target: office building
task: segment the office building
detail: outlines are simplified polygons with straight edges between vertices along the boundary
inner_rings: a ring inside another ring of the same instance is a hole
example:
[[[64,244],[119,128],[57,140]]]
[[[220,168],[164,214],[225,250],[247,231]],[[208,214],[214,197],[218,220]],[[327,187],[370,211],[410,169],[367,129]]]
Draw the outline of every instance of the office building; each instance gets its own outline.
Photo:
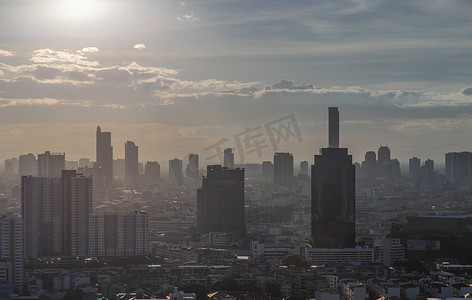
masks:
[[[145,167],[145,173],[146,183],[152,185],[156,185],[159,183],[160,179],[160,166],[158,162],[156,161],[147,161]]]
[[[300,165],[299,176],[306,177],[308,176],[308,161],[303,161],[299,163],[301,164]]]
[[[289,153],[274,153],[274,184],[280,186],[288,186],[293,184],[293,178],[294,174],[293,169],[293,155]]]
[[[174,160],[169,160],[169,181],[171,184],[178,185],[182,185],[184,181],[183,175],[182,164],[182,160],[176,159],[172,159]]]
[[[124,180],[125,174],[125,159],[122,159],[118,158],[113,160],[113,178],[119,180]]]
[[[429,174],[433,174],[434,172],[434,161],[430,159],[427,159],[424,163],[424,172],[422,173]]]
[[[127,141],[125,144],[125,186],[129,187],[133,187],[136,185],[136,181],[138,174],[138,148],[135,144],[135,143],[131,141]]]
[[[339,112],[337,107],[330,107],[328,108],[329,120],[329,131],[328,136],[329,140],[328,142],[329,148],[339,148]]]
[[[234,153],[232,153],[232,148],[227,148],[225,149],[224,150],[224,167],[231,169],[235,168],[234,167]]]
[[[11,214],[5,214],[0,217],[0,261],[6,262],[6,272],[4,280],[13,283],[15,287],[21,291],[25,282],[24,263],[24,247],[23,224],[23,220],[18,216]]]
[[[415,178],[420,172],[421,166],[421,161],[419,158],[415,157],[409,159],[409,175],[411,178]]]
[[[391,158],[391,153],[389,148],[387,147],[389,146],[380,146],[378,150],[378,156],[377,154],[378,159],[377,164],[377,173],[379,177],[385,177],[384,170],[384,166]]]
[[[451,153],[446,153],[445,157],[446,167],[445,165],[446,177],[446,181],[450,183],[457,185],[467,185],[472,183],[472,152],[449,152]]]
[[[28,154],[19,156],[19,173],[20,177],[23,176],[27,176],[29,175],[33,176],[37,174],[37,166],[38,166],[36,158],[34,154],[30,153]]]
[[[197,190],[197,226],[203,232],[221,232],[232,233],[236,240],[245,234],[244,210],[244,169],[232,169],[222,168],[221,165],[209,165],[207,168],[207,176],[202,179],[202,187]]]
[[[362,163],[361,170],[362,168],[363,177],[367,178],[371,180],[375,179],[377,176],[377,162],[376,153],[373,151],[367,151],[365,155],[365,159]]]
[[[186,173],[187,177],[196,178],[198,178],[199,174],[199,158],[198,154],[190,154],[188,158],[188,164],[186,169]]]
[[[336,130],[330,130],[329,133],[333,135],[329,139],[332,147],[326,148],[322,148],[320,155],[315,155],[315,163],[312,167],[312,177],[311,181],[312,189],[312,239],[314,247],[319,248],[350,248],[355,246],[355,167],[352,163],[352,156],[348,154],[348,148],[335,148],[334,145],[339,145],[339,141],[336,141]],[[333,122],[339,122],[339,117],[329,119]],[[333,108],[329,108],[330,114],[336,115]],[[329,128],[335,128],[338,126],[330,124]]]
[[[19,174],[19,163],[18,158],[14,157],[15,158],[7,159],[4,162],[4,171],[5,175],[15,175]]]
[[[74,176],[63,176],[62,181],[64,187],[64,182],[68,180],[67,184],[70,184],[70,190],[66,191],[70,193],[65,200],[63,197],[63,203],[70,203],[70,222],[71,226],[70,230],[71,252],[63,252],[64,255],[80,256],[84,256],[88,255],[89,231],[90,220],[92,213],[93,189],[92,178],[83,176],[79,174],[74,174]],[[68,212],[64,212],[63,219],[69,218]]]
[[[61,171],[65,169],[65,153],[51,153],[48,151],[44,151],[46,152],[42,154],[38,154],[38,176],[43,177],[61,177]]]
[[[107,186],[112,182],[113,178],[113,148],[111,145],[111,132],[102,132],[100,126],[97,126],[96,137],[96,161],[94,164],[94,184],[97,188],[101,188]]]

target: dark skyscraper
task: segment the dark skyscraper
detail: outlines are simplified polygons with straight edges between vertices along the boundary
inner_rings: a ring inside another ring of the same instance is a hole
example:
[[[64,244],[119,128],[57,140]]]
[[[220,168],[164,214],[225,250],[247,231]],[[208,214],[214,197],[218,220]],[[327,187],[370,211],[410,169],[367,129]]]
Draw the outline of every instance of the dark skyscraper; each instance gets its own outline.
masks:
[[[268,180],[273,181],[274,171],[274,166],[272,162],[270,161],[263,161],[262,166],[263,171],[263,175],[264,179]]]
[[[293,178],[294,174],[293,167],[293,155],[289,153],[274,153],[274,184],[280,186],[288,186],[293,184]]]
[[[383,170],[387,167],[385,166],[391,159],[391,154],[390,150],[388,146],[380,146],[378,150],[378,160],[377,164],[378,176],[382,177],[386,177],[385,171]]]
[[[377,176],[377,164],[376,153],[373,151],[367,151],[365,155],[365,159],[363,163],[362,164],[362,168],[364,177],[365,177],[372,180],[376,178]]]
[[[21,178],[21,176],[36,175],[37,173],[37,161],[35,155],[31,153],[28,154],[19,156],[19,174]]]
[[[207,176],[203,178],[202,187],[197,190],[197,224],[199,229],[203,232],[224,232],[233,233],[240,237],[245,234],[244,211],[244,169],[232,169],[222,168],[221,165],[209,165],[207,168]]]
[[[177,159],[169,160],[169,181],[171,184],[182,185],[184,181],[183,175],[182,164],[182,160],[180,160],[176,158]]]
[[[135,143],[131,141],[127,141],[125,144],[125,185],[129,187],[132,187],[136,185],[136,181],[138,174],[138,148],[135,144]]]
[[[451,153],[446,153],[445,157],[446,181],[458,185],[467,185],[472,183],[472,152],[449,152]]]
[[[421,161],[419,158],[415,157],[409,159],[409,175],[411,178],[415,178],[419,173],[421,168]]]
[[[308,176],[308,163],[307,161],[303,161],[299,163],[301,164],[300,165],[299,176]]]
[[[426,174],[430,174],[434,173],[434,161],[430,159],[427,159],[424,163],[424,173]]]
[[[329,148],[339,148],[339,112],[337,107],[330,107],[328,108],[329,112]]]
[[[348,154],[348,149],[334,147],[335,145],[339,145],[339,137],[334,131],[330,131],[333,135],[330,139],[332,147],[326,148],[321,148],[321,155],[315,155],[315,163],[312,168],[312,239],[314,247],[321,248],[329,247],[342,248],[355,247],[355,167],[352,163],[352,156]],[[329,124],[329,128],[339,128],[339,116],[336,114],[333,118],[329,117],[330,123],[334,122],[338,124]],[[337,108],[330,108],[330,117],[332,111],[337,113]]]
[[[113,149],[111,145],[111,132],[102,132],[100,126],[97,126],[96,137],[96,161],[94,165],[94,176],[95,186],[99,188],[109,185],[113,179]]]
[[[186,174],[188,177],[197,178],[198,178],[199,174],[199,158],[198,154],[190,154],[188,158],[188,164],[186,170]]]
[[[232,148],[227,148],[225,149],[224,150],[224,167],[231,169],[235,168],[234,167],[234,153],[232,153]]]

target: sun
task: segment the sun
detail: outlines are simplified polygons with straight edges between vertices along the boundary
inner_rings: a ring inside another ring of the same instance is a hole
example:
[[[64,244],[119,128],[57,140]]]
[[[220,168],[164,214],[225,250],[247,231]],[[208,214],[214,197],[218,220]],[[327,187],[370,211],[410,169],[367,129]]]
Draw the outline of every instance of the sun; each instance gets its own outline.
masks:
[[[64,13],[67,17],[78,18],[87,18],[93,15],[97,12],[98,4],[96,0],[67,0],[63,2],[64,6]]]

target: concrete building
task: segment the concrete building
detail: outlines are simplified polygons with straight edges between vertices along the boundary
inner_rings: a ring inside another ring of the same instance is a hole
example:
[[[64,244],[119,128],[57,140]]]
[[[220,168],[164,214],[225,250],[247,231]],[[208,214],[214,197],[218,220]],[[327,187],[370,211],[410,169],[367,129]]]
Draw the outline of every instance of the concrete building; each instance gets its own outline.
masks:
[[[445,161],[446,165],[445,167],[446,177],[446,181],[458,185],[467,185],[472,183],[472,152],[451,152],[445,154]]]
[[[227,148],[225,149],[224,150],[224,167],[231,169],[235,168],[234,167],[234,153],[232,153],[232,148]]]
[[[312,264],[327,264],[335,262],[346,263],[372,263],[374,260],[374,249],[370,248],[362,248],[305,248],[305,259]]]
[[[43,177],[61,177],[61,171],[65,169],[65,153],[51,153],[46,150],[44,154],[38,154],[38,176]]]
[[[293,184],[294,180],[293,175],[294,177],[293,164],[293,155],[289,153],[282,153],[278,152],[274,154],[274,184],[278,186],[289,186]]]
[[[176,185],[182,185],[184,181],[183,175],[182,164],[182,160],[180,160],[176,158],[176,159],[169,160],[169,183]]]
[[[102,132],[100,126],[97,126],[96,137],[96,161],[94,165],[94,187],[101,188],[107,186],[112,182],[113,178],[113,148],[111,145],[111,132]]]
[[[198,154],[190,154],[188,160],[188,164],[186,169],[186,173],[187,177],[196,178],[200,177],[199,176],[199,158]]]
[[[0,259],[4,262],[6,267],[4,273],[3,279],[9,282],[13,283],[13,285],[21,291],[25,282],[24,263],[24,245],[23,224],[23,220],[19,217],[13,214],[5,214],[0,217]]]
[[[160,164],[156,161],[147,161],[145,167],[145,175],[147,184],[153,185],[157,185],[159,183],[160,179]]]
[[[138,174],[138,148],[135,144],[135,143],[131,141],[127,141],[125,144],[125,186],[130,187],[135,187]]]
[[[26,176],[30,175],[32,176],[37,175],[37,170],[38,164],[35,155],[31,153],[28,154],[19,156],[19,176]]]
[[[355,167],[352,163],[352,156],[348,154],[348,148],[335,148],[334,145],[340,144],[330,137],[331,147],[327,148],[321,148],[321,155],[315,155],[315,163],[312,167],[311,181],[312,191],[311,205],[312,225],[312,242],[315,247],[324,248],[334,247],[339,248],[350,248],[355,246]],[[340,119],[335,117],[329,119],[335,121]],[[330,108],[330,114],[334,114],[332,108]],[[329,133],[336,135],[336,130]],[[333,124],[329,128],[337,128]]]

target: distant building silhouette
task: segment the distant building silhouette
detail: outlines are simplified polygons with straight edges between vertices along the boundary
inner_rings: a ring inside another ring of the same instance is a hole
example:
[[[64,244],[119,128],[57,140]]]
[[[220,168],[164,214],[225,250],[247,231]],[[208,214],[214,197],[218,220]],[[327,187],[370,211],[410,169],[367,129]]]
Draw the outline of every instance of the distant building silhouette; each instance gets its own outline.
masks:
[[[36,158],[34,154],[30,153],[28,154],[19,156],[19,176],[37,175],[37,167],[38,167]]]
[[[25,283],[24,262],[24,235],[23,220],[19,217],[13,214],[5,214],[0,217],[0,265],[3,261],[7,267],[7,281],[12,282],[17,289],[22,290]]]
[[[182,185],[184,181],[182,167],[182,160],[176,159],[171,159],[173,160],[169,160],[169,182],[172,184],[178,185]]]
[[[300,165],[299,176],[302,176],[307,177],[308,175],[308,161],[304,161],[300,162]]]
[[[151,185],[156,185],[159,183],[160,179],[160,166],[158,162],[156,161],[148,161],[145,166],[145,172],[146,182]]]
[[[293,178],[294,174],[293,167],[293,155],[289,153],[282,153],[278,152],[274,154],[274,184],[278,186],[288,186],[293,184]]]
[[[383,177],[385,177],[384,170],[385,164],[389,161],[391,160],[391,154],[390,150],[388,146],[380,146],[378,150],[378,154],[377,156],[378,158],[377,167],[378,165],[377,170],[378,176]]]
[[[234,153],[232,153],[232,148],[227,148],[225,149],[224,150],[224,167],[231,169],[235,168],[234,167]]]
[[[188,177],[197,178],[198,178],[199,174],[199,158],[198,154],[190,154],[188,158],[188,164],[186,170],[186,174]]]
[[[91,167],[90,159],[86,158],[80,158],[78,162],[78,164],[79,168]]]
[[[51,153],[46,150],[44,154],[38,154],[38,176],[43,177],[61,177],[61,171],[65,169],[65,153]]]
[[[467,185],[472,183],[472,152],[451,152],[445,154],[445,159],[446,167],[445,165],[446,177],[446,181],[453,184],[458,185]]]
[[[197,224],[199,229],[204,232],[222,232],[233,233],[238,238],[245,234],[244,207],[244,169],[232,169],[222,168],[221,165],[209,165],[207,168],[207,176],[203,178],[201,188],[197,190]]]
[[[372,180],[376,178],[377,176],[377,164],[376,153],[373,151],[367,151],[365,155],[365,159],[363,163],[362,164],[362,169],[364,177],[369,179]]]
[[[335,147],[339,142],[339,136],[336,130],[331,130],[331,128],[338,128],[339,124],[329,124],[330,148],[321,148],[321,155],[315,155],[315,163],[312,167],[312,176],[311,180],[312,190],[312,240],[315,248],[350,248],[355,246],[355,167],[352,163],[352,156],[348,154],[348,149]],[[330,116],[330,123],[335,122],[339,123],[339,115],[335,113],[338,108],[329,108]]]
[[[434,173],[434,161],[430,159],[427,159],[424,163],[424,173],[426,174],[430,174]]]
[[[94,165],[94,184],[97,188],[101,188],[107,186],[112,182],[113,178],[113,148],[111,145],[111,132],[102,132],[100,126],[97,126],[96,137],[96,161]]]
[[[130,187],[135,187],[138,174],[138,148],[135,144],[135,143],[131,141],[127,141],[125,144],[125,186]]]
[[[415,157],[414,157],[409,160],[409,175],[411,178],[415,178],[420,172],[421,166],[421,161],[419,158]]]

